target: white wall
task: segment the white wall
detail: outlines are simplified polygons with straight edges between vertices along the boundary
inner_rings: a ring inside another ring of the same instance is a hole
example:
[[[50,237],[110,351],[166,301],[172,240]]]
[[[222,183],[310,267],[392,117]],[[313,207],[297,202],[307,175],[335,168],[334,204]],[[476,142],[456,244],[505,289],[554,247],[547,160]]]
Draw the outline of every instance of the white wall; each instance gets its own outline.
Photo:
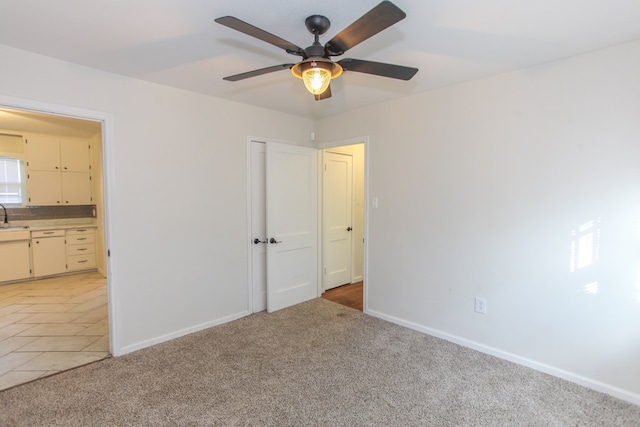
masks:
[[[253,135],[292,141],[307,141],[312,125],[311,120],[304,119],[107,73],[0,45],[0,95],[110,113],[113,118],[113,139],[104,141],[107,154],[107,185],[112,276],[110,281],[119,301],[116,314],[117,336],[116,353],[127,352],[173,336],[247,314],[247,281],[246,136]]]
[[[363,135],[370,136],[370,195],[379,197],[379,209],[370,209],[368,275],[369,308],[371,313],[541,369],[640,403],[640,101],[640,41],[561,61],[372,106],[315,122],[315,132],[321,142]],[[585,247],[576,255],[583,265],[571,272],[572,242],[593,232],[594,250]],[[474,314],[474,296],[488,299],[488,315]],[[595,227],[580,233],[580,227],[594,220]]]

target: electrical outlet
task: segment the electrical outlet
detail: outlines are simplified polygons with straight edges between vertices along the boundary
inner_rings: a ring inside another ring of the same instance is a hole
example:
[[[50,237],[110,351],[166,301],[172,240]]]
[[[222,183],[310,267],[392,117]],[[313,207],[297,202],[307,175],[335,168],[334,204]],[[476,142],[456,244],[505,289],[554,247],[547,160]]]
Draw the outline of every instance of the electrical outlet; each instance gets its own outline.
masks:
[[[487,314],[487,300],[484,298],[476,297],[475,300],[475,312],[483,314]]]

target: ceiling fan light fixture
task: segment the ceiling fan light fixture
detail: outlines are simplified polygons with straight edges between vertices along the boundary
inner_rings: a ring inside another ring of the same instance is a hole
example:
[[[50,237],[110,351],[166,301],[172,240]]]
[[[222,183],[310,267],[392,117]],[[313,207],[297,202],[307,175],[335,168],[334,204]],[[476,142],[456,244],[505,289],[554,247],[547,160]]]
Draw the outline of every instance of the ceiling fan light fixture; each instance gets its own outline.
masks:
[[[314,95],[319,95],[325,92],[329,86],[331,79],[335,78],[342,74],[343,69],[339,64],[323,59],[322,60],[310,59],[297,64],[291,68],[292,74],[298,78],[302,79],[304,84],[308,91]]]

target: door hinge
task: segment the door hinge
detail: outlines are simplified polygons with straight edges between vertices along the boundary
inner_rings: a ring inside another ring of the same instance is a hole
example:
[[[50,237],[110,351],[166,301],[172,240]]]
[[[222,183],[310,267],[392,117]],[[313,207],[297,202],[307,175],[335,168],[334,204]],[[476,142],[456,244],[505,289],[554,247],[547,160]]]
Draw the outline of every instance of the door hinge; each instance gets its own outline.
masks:
[[[107,252],[107,256],[110,257],[110,249],[108,249]]]
[[[327,274],[327,270],[325,266],[323,269],[325,276]]]
[[[327,171],[327,165],[325,162],[324,167],[324,171]]]

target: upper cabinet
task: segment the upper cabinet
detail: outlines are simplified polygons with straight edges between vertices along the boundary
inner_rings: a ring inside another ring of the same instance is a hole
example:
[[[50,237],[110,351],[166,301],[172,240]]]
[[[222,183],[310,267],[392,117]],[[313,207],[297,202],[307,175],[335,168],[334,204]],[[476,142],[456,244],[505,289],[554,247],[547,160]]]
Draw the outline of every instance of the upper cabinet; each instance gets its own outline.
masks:
[[[30,170],[51,171],[55,171],[60,170],[60,146],[58,137],[45,135],[33,135],[35,136],[30,136],[26,139],[27,155],[27,165]]]
[[[80,139],[60,138],[60,167],[63,172],[90,172],[90,153],[89,144],[87,140]]]
[[[27,178],[28,204],[33,206],[60,205],[81,205],[92,204],[91,185],[90,146],[87,140],[74,138],[62,138],[44,135],[31,135],[26,138],[27,154]]]

